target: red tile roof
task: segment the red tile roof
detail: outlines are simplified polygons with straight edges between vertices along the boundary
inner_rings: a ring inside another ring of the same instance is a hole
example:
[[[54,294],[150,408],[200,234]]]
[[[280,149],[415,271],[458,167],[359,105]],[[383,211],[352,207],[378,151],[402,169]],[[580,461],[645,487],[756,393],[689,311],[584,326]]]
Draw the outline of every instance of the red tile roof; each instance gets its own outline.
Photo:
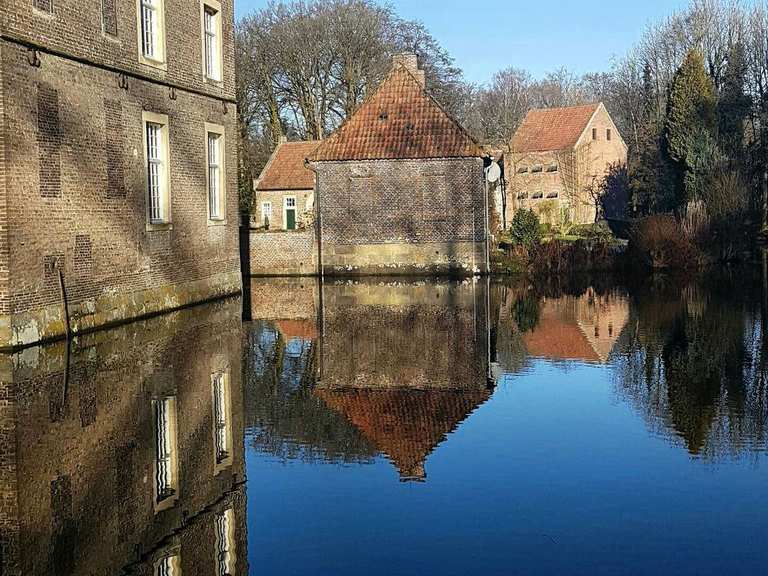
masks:
[[[404,65],[396,65],[373,95],[331,136],[311,155],[310,160],[317,161],[482,157],[483,153],[479,146],[472,138],[429,94],[413,74]]]
[[[319,145],[319,141],[308,141],[304,142],[286,142],[279,144],[257,181],[256,190],[314,190],[315,174],[305,166],[305,160]]]
[[[316,389],[315,393],[332,409],[344,415],[376,448],[384,453],[398,469],[402,480],[425,480],[424,463],[429,454],[477,408],[491,397],[488,389],[452,390],[429,390],[399,389],[387,390],[353,389],[332,390],[328,389]]]
[[[511,147],[513,152],[518,153],[552,151],[564,150],[574,146],[583,133],[600,104],[563,108],[537,109],[529,112],[513,137]]]

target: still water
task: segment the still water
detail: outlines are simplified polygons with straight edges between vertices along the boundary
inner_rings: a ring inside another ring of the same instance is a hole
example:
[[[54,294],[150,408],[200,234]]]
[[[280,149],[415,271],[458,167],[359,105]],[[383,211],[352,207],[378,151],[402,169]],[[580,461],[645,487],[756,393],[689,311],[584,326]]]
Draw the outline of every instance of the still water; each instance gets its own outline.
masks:
[[[579,278],[546,287],[496,281],[358,280],[320,283],[307,279],[253,279],[249,296],[186,310],[0,358],[0,575],[334,575],[765,574],[768,548],[768,289],[742,275],[691,281],[656,278],[631,287],[606,279]]]

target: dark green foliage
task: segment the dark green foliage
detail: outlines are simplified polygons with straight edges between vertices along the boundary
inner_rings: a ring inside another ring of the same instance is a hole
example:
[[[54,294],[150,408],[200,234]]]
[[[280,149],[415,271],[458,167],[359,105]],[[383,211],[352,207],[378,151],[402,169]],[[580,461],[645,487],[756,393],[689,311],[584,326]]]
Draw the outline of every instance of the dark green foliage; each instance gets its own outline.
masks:
[[[665,130],[665,152],[675,170],[675,184],[676,208],[683,207],[690,201],[700,198],[719,159],[719,151],[717,145],[717,122],[716,111],[717,103],[713,83],[706,71],[702,54],[697,50],[691,50],[673,79],[669,97]]]
[[[538,297],[532,294],[528,293],[515,301],[513,313],[514,319],[519,331],[523,333],[531,331],[538,325],[540,318],[540,303]]]
[[[731,48],[717,108],[720,144],[725,154],[735,163],[742,163],[744,156],[744,130],[752,105],[752,100],[745,92],[747,65],[743,45],[738,43]]]
[[[538,216],[532,210],[520,209],[515,214],[511,223],[510,231],[510,235],[515,244],[531,249],[538,245],[541,239],[540,225]]]

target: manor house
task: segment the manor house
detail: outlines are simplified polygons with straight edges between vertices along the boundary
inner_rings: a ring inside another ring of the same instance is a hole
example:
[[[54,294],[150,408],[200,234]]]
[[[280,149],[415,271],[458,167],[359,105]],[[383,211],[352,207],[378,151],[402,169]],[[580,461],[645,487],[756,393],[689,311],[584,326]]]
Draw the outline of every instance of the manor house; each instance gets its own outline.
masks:
[[[241,287],[237,231],[238,221],[235,82],[233,38],[233,0],[116,0],[93,2],[78,0],[16,0],[4,3],[0,16],[0,289],[0,349],[18,347],[238,292]]]

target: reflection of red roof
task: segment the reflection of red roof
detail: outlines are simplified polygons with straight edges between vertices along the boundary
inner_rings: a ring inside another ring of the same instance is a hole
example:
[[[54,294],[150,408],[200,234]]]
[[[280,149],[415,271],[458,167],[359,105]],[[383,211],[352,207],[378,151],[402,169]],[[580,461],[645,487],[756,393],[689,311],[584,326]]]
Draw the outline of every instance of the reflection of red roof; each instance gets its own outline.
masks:
[[[315,174],[305,166],[305,160],[317,147],[320,142],[314,141],[307,142],[284,142],[279,144],[256,183],[256,190],[314,190]]]
[[[365,437],[390,458],[404,480],[421,480],[425,479],[424,462],[427,457],[467,416],[490,397],[490,391],[483,389],[458,390],[364,389],[317,389],[315,393],[331,408],[341,413],[360,430]]]
[[[529,354],[533,356],[557,360],[581,360],[589,362],[601,362],[600,358],[583,333],[578,324],[565,322],[551,317],[543,317],[534,330],[524,334],[523,339]]]
[[[512,141],[512,151],[516,153],[556,151],[567,149],[575,145],[585,130],[600,104],[563,108],[537,109],[529,112],[515,134]]]
[[[317,338],[317,330],[314,322],[307,320],[278,320],[275,323],[280,332],[286,340],[296,339],[313,340]]]
[[[431,98],[413,74],[403,65],[396,65],[374,94],[331,136],[309,157],[314,161],[437,158],[481,157],[484,153],[465,130]]]

